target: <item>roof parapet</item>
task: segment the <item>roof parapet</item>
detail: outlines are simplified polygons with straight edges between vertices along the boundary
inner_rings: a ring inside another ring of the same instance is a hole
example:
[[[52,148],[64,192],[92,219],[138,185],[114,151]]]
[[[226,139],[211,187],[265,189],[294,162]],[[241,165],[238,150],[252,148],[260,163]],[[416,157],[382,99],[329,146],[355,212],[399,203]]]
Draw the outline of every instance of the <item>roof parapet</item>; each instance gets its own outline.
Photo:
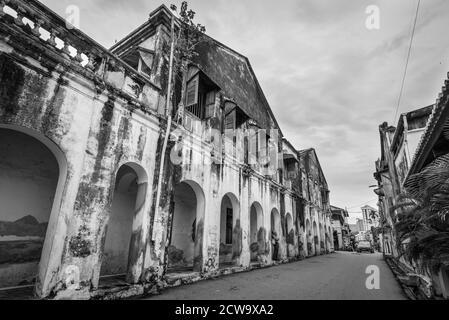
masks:
[[[2,0],[0,4],[0,21],[13,31],[17,30],[22,37],[29,37],[39,45],[46,47],[46,52],[59,59],[66,66],[85,75],[92,79],[101,87],[108,85],[128,96],[136,103],[145,105],[148,100],[142,97],[148,87],[155,90],[161,89],[147,77],[139,73],[132,67],[78,29],[70,25],[61,17],[38,1],[34,0]],[[108,68],[120,70],[120,81],[112,81],[111,73]]]

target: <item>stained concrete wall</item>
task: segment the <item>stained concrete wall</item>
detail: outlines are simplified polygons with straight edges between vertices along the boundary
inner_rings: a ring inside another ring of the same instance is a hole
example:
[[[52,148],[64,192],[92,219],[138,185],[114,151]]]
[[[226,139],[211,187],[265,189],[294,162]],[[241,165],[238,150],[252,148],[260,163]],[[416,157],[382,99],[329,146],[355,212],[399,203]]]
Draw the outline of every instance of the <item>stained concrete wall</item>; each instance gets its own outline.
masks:
[[[175,166],[175,181],[194,181],[201,189],[205,197],[204,229],[202,251],[202,270],[205,274],[217,272],[220,259],[219,255],[221,239],[224,231],[220,226],[225,222],[222,213],[222,200],[225,195],[232,194],[238,199],[240,209],[239,215],[241,234],[241,252],[236,260],[238,266],[249,267],[252,258],[263,264],[271,263],[271,211],[274,209],[280,212],[282,207],[285,217],[288,213],[291,217],[291,224],[294,236],[289,248],[287,242],[287,234],[281,235],[280,257],[283,261],[289,256],[299,256],[299,251],[297,247],[299,240],[303,241],[304,233],[294,229],[296,212],[294,197],[288,193],[281,196],[281,187],[272,181],[256,172],[246,175],[241,166],[241,159],[234,158],[235,152],[225,152],[220,164],[213,164],[212,147],[207,138],[208,124],[199,122],[193,124],[193,132],[185,132],[178,128],[173,130],[183,137],[181,147],[177,147],[180,155],[179,164]],[[164,221],[170,221],[170,216],[173,215],[173,227],[175,227],[177,214],[170,213],[169,206],[162,207],[155,219],[156,224],[153,228],[163,230],[167,225]],[[252,219],[251,209],[254,203],[260,204],[259,218]],[[252,257],[250,248],[251,244],[256,242],[259,246],[260,250]],[[155,250],[160,250],[162,257],[165,250],[163,245],[164,241],[162,237],[156,242],[162,244]],[[243,141],[242,137],[237,136],[236,141]],[[286,218],[284,220],[284,229],[286,229]]]
[[[62,295],[75,293],[65,288],[75,279],[76,296],[89,296],[89,291],[98,285],[105,233],[112,201],[113,180],[120,165],[129,162],[137,163],[147,171],[149,185],[153,185],[154,157],[159,136],[159,119],[155,116],[131,106],[125,97],[107,85],[98,88],[88,73],[82,74],[68,62],[64,65],[53,60],[42,58],[38,61],[30,55],[25,59],[20,58],[12,45],[21,45],[20,40],[15,40],[15,33],[6,39],[2,30],[0,34],[0,127],[24,132],[39,139],[54,153],[60,167],[60,173],[39,268],[37,293],[45,297],[56,290]],[[152,192],[147,192],[144,204],[134,218],[132,241],[136,242],[131,271],[135,282],[143,272],[143,254],[150,229]],[[158,100],[146,100],[150,103]]]
[[[191,131],[181,130],[183,141],[181,166],[171,166],[168,156],[165,163],[160,163],[166,120],[155,112],[164,110],[167,67],[163,51],[167,35],[157,26],[154,66],[149,77],[155,84],[150,83],[92,42],[83,38],[81,33],[63,35],[81,42],[87,41],[83,50],[92,50],[92,67],[82,68],[76,59],[52,47],[50,41],[32,40],[29,28],[23,28],[11,18],[0,21],[0,125],[38,137],[55,155],[60,171],[39,270],[37,291],[42,297],[55,293],[57,298],[89,298],[98,285],[102,265],[108,266],[107,251],[111,247],[106,233],[118,224],[114,211],[114,187],[118,169],[126,163],[137,170],[139,188],[135,207],[128,255],[127,278],[129,283],[148,282],[160,284],[167,266],[167,242],[169,231],[177,228],[174,185],[186,181],[194,190],[197,200],[194,261],[197,270],[206,276],[217,273],[219,261],[221,201],[224,195],[231,194],[238,200],[239,211],[235,221],[233,251],[237,265],[246,268],[250,266],[250,207],[257,202],[261,208],[257,225],[257,260],[262,265],[271,263],[270,246],[270,211],[276,209],[284,216],[289,212],[295,217],[293,195],[280,184],[278,174],[268,176],[260,170],[260,166],[247,167],[243,161],[243,134],[236,136],[237,149],[219,155],[223,150],[214,150],[212,140],[207,134],[212,129],[219,129],[224,95],[217,95],[214,113],[215,117],[205,122],[193,120]],[[160,207],[152,208],[159,181],[162,185]],[[287,252],[286,239],[282,237],[281,256],[286,257]],[[155,175],[162,164],[164,168],[161,182]],[[221,162],[213,165],[212,159],[219,157]],[[246,129],[253,130],[255,125],[247,123]],[[131,223],[127,220],[127,227],[117,231],[129,230]],[[125,245],[117,251],[125,252]],[[267,113],[267,109],[254,111]],[[319,194],[313,198],[319,200]],[[174,125],[174,130],[181,129]]]

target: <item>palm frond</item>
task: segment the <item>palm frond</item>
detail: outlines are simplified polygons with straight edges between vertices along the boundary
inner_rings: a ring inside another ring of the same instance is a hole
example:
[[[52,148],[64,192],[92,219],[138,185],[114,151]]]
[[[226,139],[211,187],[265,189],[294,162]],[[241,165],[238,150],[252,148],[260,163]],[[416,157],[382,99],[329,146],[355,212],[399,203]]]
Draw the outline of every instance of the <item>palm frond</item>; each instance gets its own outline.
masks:
[[[398,251],[402,253],[410,262],[419,262],[420,267],[427,268],[438,266],[443,263],[449,263],[449,153],[435,160],[420,172],[409,177],[405,184],[406,193],[397,198],[397,205],[391,208],[392,211],[399,212],[397,216],[398,220],[395,224],[394,227],[398,240]]]

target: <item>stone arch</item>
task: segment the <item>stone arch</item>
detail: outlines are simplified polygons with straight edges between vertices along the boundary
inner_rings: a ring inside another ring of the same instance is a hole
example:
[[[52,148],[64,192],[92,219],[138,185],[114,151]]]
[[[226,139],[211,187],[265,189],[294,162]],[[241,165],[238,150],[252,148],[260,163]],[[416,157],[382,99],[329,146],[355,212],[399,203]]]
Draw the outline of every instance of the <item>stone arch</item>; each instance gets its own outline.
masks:
[[[313,237],[312,233],[310,220],[307,217],[305,224],[305,248],[307,249],[307,253],[309,256],[312,252],[312,245]]]
[[[286,222],[287,234],[288,234],[293,230],[294,232],[294,227],[292,215],[289,213],[287,213],[286,218]]]
[[[338,236],[338,232],[337,230],[333,230],[332,234],[333,238],[334,249],[336,250],[340,250],[343,248],[340,248],[339,243]]]
[[[285,212],[281,212],[280,216],[281,222],[281,236],[285,239],[287,235],[286,224],[286,217]]]
[[[240,216],[240,204],[238,198],[232,193],[227,193],[222,197],[220,212],[220,233],[219,266],[233,265],[240,256],[242,251],[242,232]]]
[[[111,277],[116,277],[125,276],[128,283],[136,283],[139,279],[142,270],[135,270],[135,265],[142,250],[143,243],[141,243],[143,236],[142,215],[145,205],[146,197],[148,190],[148,176],[144,168],[138,164],[133,162],[127,162],[117,167],[115,174],[114,188],[111,207],[107,227],[105,233],[102,262],[100,272],[101,280]]]
[[[391,242],[387,239],[388,240],[384,241],[384,247],[385,245],[384,253],[388,255],[392,254],[390,243]]]
[[[320,244],[319,249],[320,247],[320,253],[322,253],[325,249],[325,238],[323,226],[321,222],[319,224],[319,238]]]
[[[256,261],[261,254],[264,249],[262,245],[259,240],[259,234],[264,227],[263,209],[259,202],[254,202],[250,208],[250,237],[249,235],[250,248],[251,254],[250,252],[251,261]]]
[[[310,220],[308,219],[306,219],[305,228],[306,237],[306,241],[309,242],[310,238],[312,236],[311,234],[311,230],[312,232],[311,227]]]
[[[0,124],[0,152],[3,156],[0,160],[0,203],[2,203],[0,222],[4,227],[0,238],[3,238],[0,243],[5,249],[0,257],[0,264],[6,264],[1,273],[0,282],[0,287],[25,286],[36,286],[36,293],[41,297],[48,288],[50,268],[54,265],[54,261],[60,261],[63,249],[62,245],[64,235],[55,233],[60,222],[60,209],[62,204],[67,174],[67,161],[64,153],[55,143],[43,134],[35,130],[20,126]],[[17,249],[14,257],[9,253],[16,245]],[[13,200],[20,195],[20,200]]]
[[[174,211],[172,217],[170,232],[170,245],[168,248],[168,273],[187,270],[194,271],[201,271],[203,261],[203,244],[205,197],[204,193],[200,185],[194,181],[190,180],[185,180],[175,186],[174,195]]]
[[[286,234],[287,249],[287,253],[288,257],[294,257],[295,255],[294,247],[295,243],[295,232],[293,220],[292,216],[289,212],[286,215],[286,230],[287,236]]]

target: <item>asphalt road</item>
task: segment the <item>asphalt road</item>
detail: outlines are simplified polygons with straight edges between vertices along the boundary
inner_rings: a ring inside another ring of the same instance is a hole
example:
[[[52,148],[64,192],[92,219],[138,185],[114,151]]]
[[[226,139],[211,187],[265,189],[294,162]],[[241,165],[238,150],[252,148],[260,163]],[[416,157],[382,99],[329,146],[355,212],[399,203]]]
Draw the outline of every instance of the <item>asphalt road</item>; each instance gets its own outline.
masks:
[[[216,279],[203,281],[190,285],[167,289],[161,295],[145,298],[151,300],[163,299],[178,300],[240,300],[299,300],[402,300],[406,298],[391,271],[380,254],[337,252],[329,255],[314,257],[298,262],[242,273],[226,276]],[[366,281],[370,275],[366,273],[366,268],[373,265],[377,266],[379,271],[379,289],[367,290]]]

